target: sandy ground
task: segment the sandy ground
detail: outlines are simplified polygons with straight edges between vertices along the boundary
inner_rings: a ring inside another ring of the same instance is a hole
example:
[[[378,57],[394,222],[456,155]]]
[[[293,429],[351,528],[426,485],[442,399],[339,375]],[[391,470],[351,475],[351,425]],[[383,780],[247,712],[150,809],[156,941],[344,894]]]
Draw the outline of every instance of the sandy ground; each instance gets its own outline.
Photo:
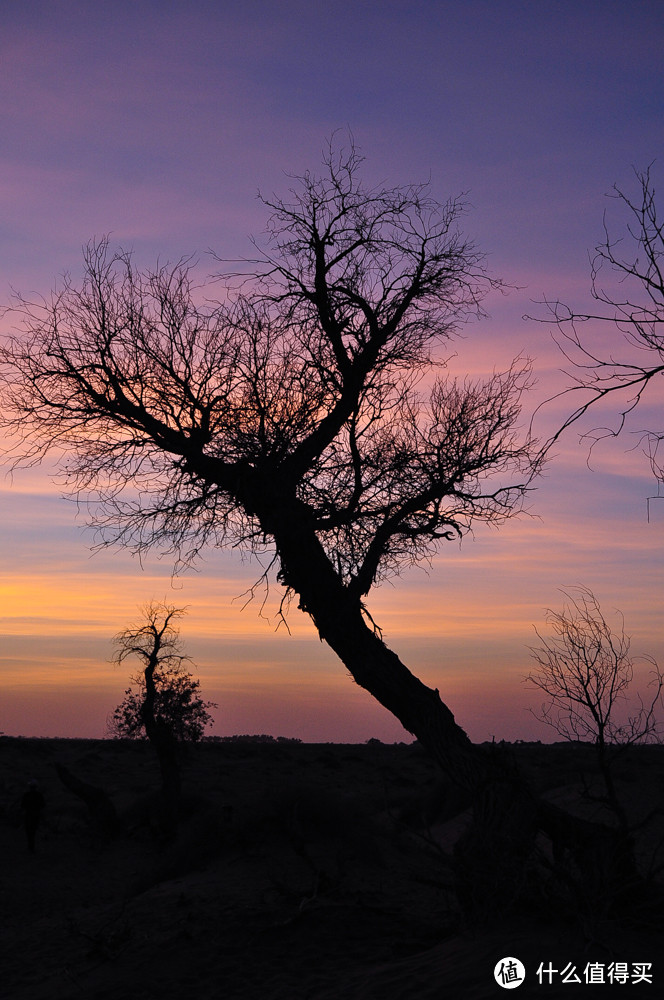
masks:
[[[540,962],[560,970],[572,962],[582,979],[587,963],[629,962],[652,962],[653,985],[607,984],[613,995],[664,997],[664,965],[661,935],[650,918],[635,926],[591,909],[563,919],[545,898],[516,915],[468,927],[456,905],[448,852],[468,821],[466,805],[445,783],[417,745],[308,745],[273,743],[208,743],[191,748],[183,764],[186,808],[175,843],[163,843],[155,823],[155,791],[159,786],[158,770],[149,746],[109,741],[0,739],[0,912],[1,916],[0,997],[10,1000],[147,1000],[241,998],[248,1000],[440,1000],[505,996],[492,975],[497,961],[514,955],[526,965],[526,982],[518,988],[517,997],[599,996],[599,984],[536,981]],[[554,800],[588,817],[598,812],[580,797],[579,768],[588,766],[586,748],[532,745],[513,748],[534,784]],[[639,748],[621,768],[620,786],[631,814],[637,819],[663,798],[664,747]],[[109,838],[91,825],[85,805],[60,783],[54,765],[57,760],[82,780],[104,787],[122,818],[122,833]],[[28,852],[18,803],[29,779],[38,780],[47,802],[34,856]],[[639,834],[642,865],[664,860],[659,844],[664,828],[661,817]]]

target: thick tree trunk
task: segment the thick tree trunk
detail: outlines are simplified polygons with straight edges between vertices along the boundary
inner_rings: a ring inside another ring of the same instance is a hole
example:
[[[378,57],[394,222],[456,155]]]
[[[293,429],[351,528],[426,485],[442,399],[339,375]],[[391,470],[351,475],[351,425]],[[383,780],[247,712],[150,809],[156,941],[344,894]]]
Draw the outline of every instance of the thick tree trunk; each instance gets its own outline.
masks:
[[[441,766],[452,781],[471,791],[483,787],[490,776],[490,766],[455,720],[453,714],[440,698],[438,691],[430,688],[413,675],[394,652],[387,647],[375,629],[369,626],[360,599],[350,594],[333,568],[313,530],[309,530],[289,512],[275,524],[271,517],[270,530],[275,538],[281,566],[279,579],[299,597],[299,608],[311,616],[321,638],[334,650],[358,684],[368,691],[414,735]]]
[[[474,805],[474,824],[458,845],[457,858],[461,903],[476,916],[501,898],[507,905],[519,887],[528,858],[532,856],[536,832],[541,829],[551,840],[556,856],[571,855],[588,892],[604,892],[616,882],[616,895],[623,896],[638,879],[630,845],[620,831],[579,819],[535,797],[512,763],[473,744],[438,694],[415,677],[367,622],[359,598],[354,598],[342,584],[313,531],[290,515],[271,527],[281,562],[280,580],[300,597],[299,607],[311,616],[321,637],[340,658],[356,682],[374,696],[422,744],[451,780],[471,793]]]

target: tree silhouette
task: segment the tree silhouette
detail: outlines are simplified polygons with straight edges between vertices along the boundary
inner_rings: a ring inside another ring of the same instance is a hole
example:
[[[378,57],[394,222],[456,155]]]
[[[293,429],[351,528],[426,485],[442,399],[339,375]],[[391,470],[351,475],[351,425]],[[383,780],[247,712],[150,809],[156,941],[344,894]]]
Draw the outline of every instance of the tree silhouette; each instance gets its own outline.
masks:
[[[181,788],[180,770],[177,743],[185,722],[181,715],[178,720],[165,710],[161,687],[164,674],[184,675],[184,663],[189,659],[181,650],[181,639],[175,621],[185,613],[185,609],[158,602],[151,602],[142,609],[141,620],[122,631],[115,638],[115,661],[120,665],[128,658],[137,658],[143,666],[144,695],[137,704],[127,703],[128,714],[123,712],[118,720],[120,727],[131,720],[132,708],[136,710],[142,726],[157,755],[162,778],[162,827],[167,836],[173,836],[177,828]],[[191,725],[191,718],[186,721]]]
[[[619,238],[612,236],[605,215],[603,241],[596,247],[591,262],[591,294],[598,307],[596,312],[578,312],[560,301],[547,302],[548,309],[560,332],[559,346],[571,366],[572,386],[564,391],[582,395],[582,400],[555,434],[554,440],[599,403],[610,397],[618,400],[618,415],[613,427],[602,427],[583,435],[592,442],[620,434],[628,417],[652,387],[658,385],[664,372],[664,225],[657,212],[654,184],[649,170],[635,172],[639,190],[637,197],[631,197],[615,185],[612,195],[626,212],[625,233]],[[664,481],[664,468],[658,452],[664,431],[655,427],[639,432],[645,442],[653,473],[659,482]],[[623,350],[606,349],[604,339],[595,344],[589,331],[596,323],[600,329],[608,325],[623,335]]]
[[[184,613],[184,609],[175,608],[169,605],[151,603],[144,608],[141,622],[122,631],[115,639],[116,650],[115,661],[120,665],[126,658],[136,658],[143,663],[143,671],[131,677],[138,690],[127,688],[123,701],[113,710],[108,723],[109,734],[121,738],[141,738],[147,735],[147,727],[156,725],[158,719],[169,730],[178,742],[198,741],[202,738],[205,728],[212,720],[208,709],[216,706],[211,702],[204,701],[200,695],[200,684],[184,666],[190,659],[180,652],[180,637],[173,621]],[[146,711],[149,718],[146,726]]]
[[[429,747],[465,747],[469,742],[435,693],[421,684],[385,646],[363,603],[371,587],[466,533],[478,521],[497,523],[517,512],[539,462],[534,441],[517,433],[521,393],[528,383],[528,368],[519,363],[483,382],[449,378],[437,352],[469,317],[480,312],[483,295],[498,283],[487,275],[482,256],[458,231],[461,203],[436,204],[423,186],[367,191],[358,178],[360,159],[356,151],[329,148],[325,175],[300,177],[289,201],[271,200],[266,245],[239,280],[241,288],[218,305],[202,306],[187,262],[140,274],[129,253],[112,253],[106,239],[86,248],[84,283],[77,289],[69,278],[47,304],[23,307],[27,331],[4,348],[5,404],[14,414],[12,429],[24,443],[24,457],[32,461],[55,447],[66,452],[63,468],[69,491],[93,498],[92,518],[107,536],[140,550],[157,544],[189,563],[205,544],[273,548],[279,582],[292,594],[354,676]]]
[[[205,545],[234,545],[258,552],[269,548],[286,600],[292,595],[354,677],[425,746],[453,780],[492,804],[479,810],[495,828],[503,822],[525,852],[539,823],[554,836],[595,837],[595,832],[569,818],[566,827],[554,806],[534,801],[518,779],[472,745],[437,692],[423,684],[384,643],[364,601],[372,586],[425,559],[481,522],[498,524],[518,512],[542,460],[536,442],[519,428],[521,394],[529,385],[529,366],[521,361],[483,381],[450,377],[442,353],[465,322],[482,314],[483,297],[501,284],[488,275],[482,254],[460,234],[461,200],[437,203],[424,186],[367,189],[359,178],[361,159],[354,147],[338,149],[332,141],[324,157],[324,172],[297,177],[288,199],[264,199],[270,214],[264,241],[255,243],[255,257],[226,270],[227,288],[220,302],[209,304],[210,290],[196,288],[188,261],[140,273],[128,252],[112,253],[106,240],[88,245],[81,287],[68,278],[45,304],[22,303],[25,331],[3,349],[4,404],[24,461],[37,461],[50,449],[62,450],[65,484],[74,495],[91,498],[92,519],[108,539],[142,550],[156,545],[188,564]]]
[[[580,587],[564,594],[566,601],[561,611],[546,610],[551,634],[543,636],[536,630],[541,645],[530,648],[537,665],[526,679],[546,695],[546,699],[536,717],[554,729],[557,734],[567,740],[589,742],[595,746],[599,768],[605,785],[605,795],[601,800],[612,810],[625,832],[629,829],[628,818],[616,790],[613,774],[615,751],[639,743],[661,741],[661,728],[655,711],[660,708],[664,677],[656,662],[650,657],[644,657],[652,666],[652,692],[645,702],[638,696],[638,707],[630,713],[628,707],[634,675],[634,658],[630,653],[630,641],[622,624],[617,631],[608,623],[594,594],[588,588]]]

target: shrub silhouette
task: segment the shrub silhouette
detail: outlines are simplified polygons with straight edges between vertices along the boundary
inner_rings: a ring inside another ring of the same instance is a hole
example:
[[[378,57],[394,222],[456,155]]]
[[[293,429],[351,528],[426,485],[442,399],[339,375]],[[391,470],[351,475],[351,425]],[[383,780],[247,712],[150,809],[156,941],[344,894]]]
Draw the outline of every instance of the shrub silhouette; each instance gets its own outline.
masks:
[[[200,741],[212,719],[209,709],[217,705],[212,702],[203,700],[200,694],[200,682],[180,665],[167,665],[157,669],[154,674],[155,691],[155,717],[161,719],[179,742]],[[144,739],[147,737],[142,711],[146,694],[146,687],[144,675],[139,673],[131,677],[132,684],[138,685],[136,689],[127,688],[123,699],[109,717],[107,729],[114,738]]]

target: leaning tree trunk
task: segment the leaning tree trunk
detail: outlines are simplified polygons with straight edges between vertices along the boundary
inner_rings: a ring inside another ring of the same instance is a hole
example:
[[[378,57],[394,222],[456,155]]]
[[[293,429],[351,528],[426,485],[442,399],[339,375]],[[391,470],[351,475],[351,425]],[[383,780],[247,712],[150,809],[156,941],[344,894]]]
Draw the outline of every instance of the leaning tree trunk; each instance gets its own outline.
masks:
[[[299,607],[310,615],[321,637],[340,658],[356,682],[376,698],[422,744],[449,779],[472,794],[474,822],[459,843],[456,854],[460,902],[474,916],[488,915],[498,899],[507,904],[518,892],[528,860],[533,856],[535,838],[539,829],[551,839],[554,857],[572,857],[586,894],[604,894],[614,886],[616,899],[623,897],[638,880],[631,845],[620,832],[600,824],[584,821],[536,797],[512,763],[473,744],[438,694],[415,677],[367,622],[360,598],[349,593],[332,566],[313,530],[290,514],[271,526],[281,563],[280,581],[299,596]]]

